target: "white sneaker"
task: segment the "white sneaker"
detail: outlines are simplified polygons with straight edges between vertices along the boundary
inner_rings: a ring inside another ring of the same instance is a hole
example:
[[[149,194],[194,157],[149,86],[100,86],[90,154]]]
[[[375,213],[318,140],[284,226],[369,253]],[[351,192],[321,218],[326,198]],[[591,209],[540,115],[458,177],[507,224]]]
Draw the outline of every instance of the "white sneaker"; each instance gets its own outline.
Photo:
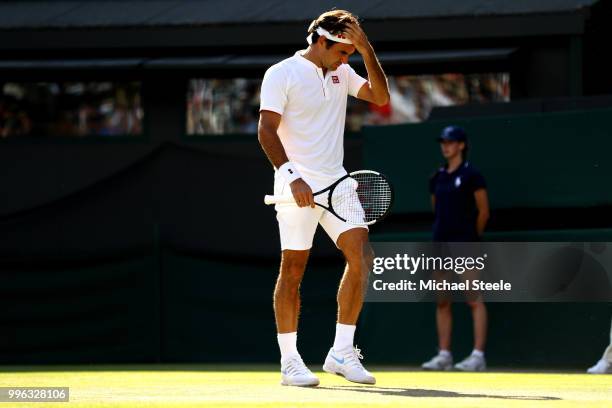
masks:
[[[282,377],[281,384],[291,386],[315,386],[319,385],[319,380],[306,366],[299,355],[294,355],[281,362],[281,371]]]
[[[442,354],[438,354],[428,361],[422,364],[422,368],[426,370],[443,371],[447,371],[452,370],[453,366],[453,362],[452,355]]]
[[[477,356],[472,354],[465,359],[459,363],[455,364],[455,369],[462,371],[472,371],[470,372],[479,371],[486,371],[486,362],[484,357]]]
[[[329,351],[323,366],[323,370],[329,373],[344,376],[348,381],[365,384],[375,384],[376,382],[375,377],[363,367],[360,361],[363,357],[360,350],[356,347],[345,349],[347,350],[335,351],[332,347]]]
[[[603,374],[612,373],[612,364],[604,359],[600,359],[594,366],[590,367],[587,371],[587,373],[592,374]]]

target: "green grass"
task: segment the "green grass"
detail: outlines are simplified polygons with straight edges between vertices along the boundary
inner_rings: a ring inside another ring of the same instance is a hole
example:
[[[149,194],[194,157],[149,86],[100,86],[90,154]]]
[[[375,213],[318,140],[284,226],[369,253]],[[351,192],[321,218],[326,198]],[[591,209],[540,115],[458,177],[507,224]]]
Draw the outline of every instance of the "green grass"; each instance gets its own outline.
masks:
[[[322,384],[315,388],[284,387],[279,385],[280,375],[276,367],[246,366],[160,365],[144,366],[74,366],[52,367],[0,367],[0,386],[70,386],[70,403],[0,403],[0,407],[68,407],[72,408],[99,407],[315,407],[335,406],[345,408],[358,407],[547,407],[612,407],[612,375],[597,376],[573,373],[498,372],[478,373],[438,373],[370,367],[377,377],[376,386],[364,386],[350,383],[342,378],[318,372]]]

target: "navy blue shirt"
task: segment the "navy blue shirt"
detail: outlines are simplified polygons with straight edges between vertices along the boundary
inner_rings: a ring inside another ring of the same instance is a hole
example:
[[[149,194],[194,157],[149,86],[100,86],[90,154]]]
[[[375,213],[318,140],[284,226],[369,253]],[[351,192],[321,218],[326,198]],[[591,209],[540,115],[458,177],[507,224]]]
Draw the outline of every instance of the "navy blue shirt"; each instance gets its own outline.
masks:
[[[439,168],[430,180],[430,193],[435,195],[435,218],[433,228],[433,241],[456,242],[479,241],[476,226],[478,212],[474,196],[474,192],[479,189],[486,188],[485,180],[478,170],[467,162],[463,162],[454,172],[448,173],[445,167]]]

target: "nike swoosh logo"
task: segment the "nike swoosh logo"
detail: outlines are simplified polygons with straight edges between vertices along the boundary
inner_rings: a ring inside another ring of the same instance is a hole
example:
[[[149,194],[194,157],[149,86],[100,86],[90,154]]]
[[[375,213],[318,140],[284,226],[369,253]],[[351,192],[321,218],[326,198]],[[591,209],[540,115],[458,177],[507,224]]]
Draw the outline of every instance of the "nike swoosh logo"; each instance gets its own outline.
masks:
[[[334,360],[340,364],[344,364],[344,358],[340,359],[339,359],[332,354],[329,355],[334,359]]]

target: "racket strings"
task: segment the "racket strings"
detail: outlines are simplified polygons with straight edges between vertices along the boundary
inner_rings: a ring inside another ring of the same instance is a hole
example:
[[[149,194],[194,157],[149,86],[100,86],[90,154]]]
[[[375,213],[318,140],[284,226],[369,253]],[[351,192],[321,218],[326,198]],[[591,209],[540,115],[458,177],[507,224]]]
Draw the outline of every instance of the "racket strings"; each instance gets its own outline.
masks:
[[[332,206],[335,212],[350,223],[366,224],[381,218],[387,213],[392,201],[392,188],[385,178],[379,174],[373,173],[357,173],[338,184],[332,193]]]

